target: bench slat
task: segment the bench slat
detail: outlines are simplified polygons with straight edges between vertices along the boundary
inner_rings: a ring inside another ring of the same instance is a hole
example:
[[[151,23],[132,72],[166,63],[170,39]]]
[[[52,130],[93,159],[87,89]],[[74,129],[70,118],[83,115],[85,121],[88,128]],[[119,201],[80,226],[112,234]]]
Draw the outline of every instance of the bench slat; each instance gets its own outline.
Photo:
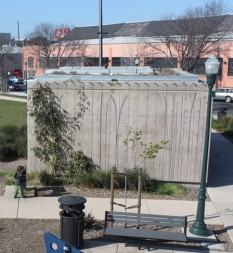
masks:
[[[148,217],[152,218],[156,217],[161,218],[165,218],[169,219],[169,218],[181,220],[187,216],[177,216],[163,215],[147,214],[141,213],[137,214],[139,213],[122,212],[115,211],[111,212],[109,211],[105,211],[109,214],[113,214],[114,216],[123,215],[121,216],[138,217],[136,216],[144,217]]]
[[[134,213],[118,212],[111,212],[105,211],[105,222],[104,235],[108,235],[126,237],[136,238],[151,239],[157,239],[179,241],[183,241],[183,242],[187,241],[186,231],[187,225],[187,216],[175,216],[143,214]],[[138,228],[140,229],[125,227],[117,227],[113,224],[124,224],[122,225],[128,224],[147,225],[152,227],[144,228]],[[178,232],[178,231],[166,231],[162,229],[167,227],[180,227],[182,231]],[[153,226],[161,227],[161,229],[154,230]]]
[[[186,224],[186,217],[178,217],[180,218],[169,216],[164,216],[156,215],[152,216],[150,215],[148,216],[144,214],[143,215],[139,214],[135,214],[125,213],[125,215],[120,214],[113,212],[107,212],[106,215],[106,221],[108,222],[123,223],[134,224],[149,225],[160,226],[179,227],[184,227]]]
[[[104,234],[107,235],[123,237],[129,237],[136,238],[151,239],[166,240],[179,241],[186,242],[187,240],[187,236],[186,238],[185,234],[177,232],[169,232],[165,231],[165,232],[149,230],[136,229],[124,228],[111,228],[107,227],[106,229],[105,227]]]

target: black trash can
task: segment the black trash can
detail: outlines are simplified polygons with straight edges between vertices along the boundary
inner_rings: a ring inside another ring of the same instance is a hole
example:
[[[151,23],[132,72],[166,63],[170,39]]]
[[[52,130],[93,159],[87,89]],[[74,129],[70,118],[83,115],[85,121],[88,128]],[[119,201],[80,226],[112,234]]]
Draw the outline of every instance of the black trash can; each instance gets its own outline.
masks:
[[[59,208],[60,207],[63,211],[60,212],[60,236],[62,240],[66,241],[69,245],[80,248],[83,244],[83,230],[84,218],[85,214],[84,214],[83,210],[85,207],[86,200],[84,197],[73,195],[67,195],[59,198],[58,201],[60,204]]]

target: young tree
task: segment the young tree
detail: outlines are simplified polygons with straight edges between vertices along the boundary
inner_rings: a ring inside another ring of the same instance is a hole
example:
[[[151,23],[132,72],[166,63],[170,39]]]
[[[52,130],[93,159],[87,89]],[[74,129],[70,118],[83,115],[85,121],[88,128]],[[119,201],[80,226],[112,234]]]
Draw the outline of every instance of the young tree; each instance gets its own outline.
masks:
[[[41,23],[35,26],[34,30],[27,35],[28,40],[27,44],[30,44],[32,47],[35,55],[39,55],[40,59],[40,63],[46,68],[58,68],[64,66],[68,60],[72,57],[76,57],[81,55],[83,51],[83,48],[86,44],[82,41],[72,40],[74,41],[66,41],[64,38],[56,41],[55,36],[56,28],[62,28],[66,26],[62,25],[58,26],[50,23]]]
[[[226,15],[226,6],[222,0],[210,0],[205,2],[203,6],[187,9],[184,14],[176,19],[170,19],[162,21],[163,23],[163,31],[161,27],[159,39],[160,43],[148,43],[148,45],[158,52],[162,52],[167,57],[171,59],[177,57],[181,69],[190,72],[195,68],[199,60],[212,52],[218,52],[220,43],[230,32],[232,25],[228,19],[228,15]]]

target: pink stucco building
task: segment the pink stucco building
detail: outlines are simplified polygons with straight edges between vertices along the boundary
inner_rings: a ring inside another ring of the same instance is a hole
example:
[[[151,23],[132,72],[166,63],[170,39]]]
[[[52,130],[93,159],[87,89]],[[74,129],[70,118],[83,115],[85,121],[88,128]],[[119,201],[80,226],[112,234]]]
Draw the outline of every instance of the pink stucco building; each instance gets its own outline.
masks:
[[[149,22],[127,23],[108,25],[104,25],[103,29],[106,34],[103,39],[103,65],[108,66],[149,66],[153,68],[180,68],[180,63],[181,59],[178,53],[174,51],[171,57],[168,52],[169,49],[161,41],[161,36],[163,36],[168,23],[164,21],[147,21]],[[23,67],[27,68],[27,76],[37,76],[44,73],[49,68],[57,68],[63,66],[80,66],[98,66],[99,62],[99,43],[98,26],[93,26],[89,27],[76,27],[64,37],[64,44],[52,44],[53,52],[50,56],[51,63],[49,67],[44,57],[39,50],[35,50],[35,47],[31,45],[25,45],[23,48],[23,62],[28,63]],[[233,87],[233,33],[229,32],[228,36],[225,36],[211,51],[217,56],[221,63],[216,85],[218,87]],[[204,63],[209,54],[201,56],[197,66],[191,72],[198,75],[203,79],[205,78]],[[67,47],[66,41],[78,41],[78,45],[76,49],[72,51],[66,50],[66,53],[61,54],[62,48]],[[226,25],[233,24],[233,16],[230,15],[223,18]]]

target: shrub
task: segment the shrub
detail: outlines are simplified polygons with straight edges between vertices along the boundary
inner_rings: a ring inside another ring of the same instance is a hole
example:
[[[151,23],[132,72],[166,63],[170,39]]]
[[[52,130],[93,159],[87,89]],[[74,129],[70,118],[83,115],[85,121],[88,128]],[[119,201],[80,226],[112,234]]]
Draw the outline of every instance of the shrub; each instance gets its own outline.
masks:
[[[90,173],[76,175],[76,178],[74,180],[74,184],[77,186],[81,186],[89,188],[102,188],[99,182],[98,176],[98,172],[88,172]]]
[[[161,182],[157,184],[156,190],[156,194],[163,195],[167,195],[182,194],[186,193],[186,188],[183,186],[179,184],[173,183],[161,183]]]
[[[18,129],[17,134],[17,136],[15,140],[16,145],[18,153],[18,156],[21,157],[27,158],[27,126],[22,126]]]
[[[72,178],[80,176],[82,174],[86,174],[95,170],[96,168],[96,167],[93,162],[92,159],[84,155],[85,154],[81,151],[77,151],[79,152],[73,152],[70,156],[69,162],[67,167],[67,176],[68,178]]]
[[[222,120],[217,119],[213,119],[212,122],[212,126],[215,130],[220,131],[224,131],[226,127],[224,121]]]
[[[228,126],[227,127],[228,131],[232,131],[233,133],[233,118],[230,118],[228,122]]]
[[[55,177],[51,174],[49,174],[47,170],[41,170],[39,174],[40,183],[44,186],[49,186],[56,185],[57,183],[57,181]]]
[[[212,123],[212,127],[216,130],[223,133],[223,134],[231,139],[233,139],[233,118],[231,117],[223,117],[222,119],[218,119],[218,120],[213,119]]]
[[[17,153],[19,158],[20,157],[27,158],[27,137],[25,136],[18,136],[15,141]]]
[[[5,125],[7,126],[3,126],[0,130],[1,133],[4,137],[6,143],[14,143],[15,138],[16,138],[18,133],[18,129],[17,126],[13,125]]]
[[[14,176],[15,172],[10,170],[11,171],[5,171],[0,173],[0,177],[5,177],[5,185],[13,185],[14,183]]]
[[[39,185],[40,183],[39,172],[35,171],[31,171],[33,172],[27,173],[27,184],[34,185]]]
[[[4,162],[7,161],[14,159],[16,159],[18,156],[17,147],[16,149],[16,144],[12,143],[6,143],[2,142],[0,145],[0,161]]]
[[[2,127],[0,130],[0,161],[6,161],[16,159],[19,157],[27,157],[27,130],[26,126],[23,126],[19,128],[13,125],[9,125]]]
[[[102,227],[101,222],[97,221],[94,217],[91,212],[87,214],[84,218],[84,229],[88,230],[90,229],[94,229]]]

